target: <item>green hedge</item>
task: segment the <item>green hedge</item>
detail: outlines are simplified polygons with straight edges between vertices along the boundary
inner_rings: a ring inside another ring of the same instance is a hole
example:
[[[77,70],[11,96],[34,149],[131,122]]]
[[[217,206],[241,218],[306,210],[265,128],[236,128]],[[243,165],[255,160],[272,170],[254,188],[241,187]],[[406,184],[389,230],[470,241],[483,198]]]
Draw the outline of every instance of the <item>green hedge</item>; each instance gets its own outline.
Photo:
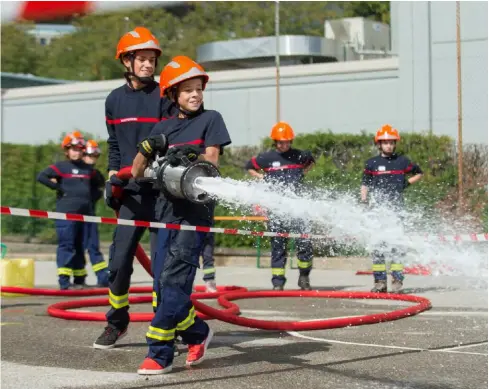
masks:
[[[377,153],[372,134],[334,134],[330,132],[316,132],[318,133],[297,136],[293,147],[311,150],[316,157],[317,165],[307,176],[307,180],[311,185],[352,192],[358,195],[364,162]],[[2,179],[1,183],[2,205],[14,207],[55,210],[55,196],[53,192],[35,181],[37,173],[52,163],[64,158],[59,145],[52,143],[40,146],[17,145],[2,143]],[[453,150],[453,140],[446,136],[440,136],[417,134],[404,134],[398,148],[398,152],[406,155],[414,162],[420,165],[426,175],[421,182],[407,191],[406,200],[408,205],[422,206],[427,212],[432,212],[435,204],[441,201],[456,187],[457,171]],[[43,241],[55,241],[53,221],[18,217],[2,216],[1,234],[18,234],[37,238]],[[246,161],[258,152],[270,146],[270,142],[266,138],[260,147],[228,148],[221,161],[221,172],[223,176],[238,179],[248,179],[243,167]],[[250,247],[256,242],[254,238],[216,234],[216,245],[223,247]],[[235,227],[246,229],[264,229],[263,223],[239,222],[216,222],[216,226]],[[473,203],[477,204],[484,203],[487,211],[487,187],[483,190],[476,188]],[[105,142],[100,142],[103,154],[98,167],[105,174],[107,165],[107,146]],[[99,201],[97,208],[97,216],[113,216],[113,211],[106,206],[103,201]],[[114,226],[100,226],[101,240],[110,240]],[[232,215],[238,213],[218,205],[215,215]],[[479,216],[486,218],[483,224],[487,227],[487,213],[481,212]]]

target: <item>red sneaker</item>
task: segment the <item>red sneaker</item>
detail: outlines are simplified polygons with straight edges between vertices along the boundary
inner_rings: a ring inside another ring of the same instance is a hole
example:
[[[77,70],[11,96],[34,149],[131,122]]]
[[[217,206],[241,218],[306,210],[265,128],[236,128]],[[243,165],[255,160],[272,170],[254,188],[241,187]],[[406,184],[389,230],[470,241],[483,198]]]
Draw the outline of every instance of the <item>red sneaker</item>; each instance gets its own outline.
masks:
[[[166,366],[168,367],[163,367],[158,363],[154,360],[148,357],[147,357],[139,367],[137,373],[141,375],[155,375],[164,374],[168,373],[172,371],[172,365]]]
[[[189,366],[197,365],[204,361],[207,348],[213,337],[213,332],[211,328],[209,328],[209,332],[207,337],[201,344],[193,345],[188,345],[188,355],[186,361],[186,365]]]

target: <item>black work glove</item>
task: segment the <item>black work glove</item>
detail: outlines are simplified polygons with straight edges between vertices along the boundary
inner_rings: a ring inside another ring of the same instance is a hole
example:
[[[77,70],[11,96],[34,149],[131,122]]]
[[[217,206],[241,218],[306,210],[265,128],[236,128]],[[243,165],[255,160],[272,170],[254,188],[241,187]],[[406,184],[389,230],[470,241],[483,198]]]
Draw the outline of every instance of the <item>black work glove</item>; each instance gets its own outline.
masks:
[[[116,211],[120,210],[121,204],[122,188],[126,185],[128,181],[118,178],[116,174],[113,174],[105,184],[105,188],[104,193],[105,202],[108,206]]]
[[[56,189],[56,195],[57,199],[59,199],[63,197],[65,193],[62,189],[60,184],[58,182],[56,185],[55,191]]]
[[[171,149],[168,152],[166,156],[169,163],[172,167],[179,166],[185,166],[192,162],[196,161],[200,154],[200,148],[193,146],[185,146],[181,147],[175,147]]]
[[[105,187],[104,194],[105,202],[108,206],[116,211],[120,210],[121,204],[121,200],[118,198],[114,196],[114,187],[118,187],[117,186],[112,184],[110,180],[105,182]],[[111,177],[111,178],[115,176],[115,175]]]
[[[150,159],[154,158],[155,153],[159,151],[162,156],[167,152],[168,148],[168,142],[166,137],[163,133],[158,135],[150,136],[142,141],[138,146],[138,150],[145,158]]]
[[[304,151],[303,151],[301,155],[301,159],[305,167],[309,166],[310,164],[315,163],[315,159],[310,151],[306,150]]]

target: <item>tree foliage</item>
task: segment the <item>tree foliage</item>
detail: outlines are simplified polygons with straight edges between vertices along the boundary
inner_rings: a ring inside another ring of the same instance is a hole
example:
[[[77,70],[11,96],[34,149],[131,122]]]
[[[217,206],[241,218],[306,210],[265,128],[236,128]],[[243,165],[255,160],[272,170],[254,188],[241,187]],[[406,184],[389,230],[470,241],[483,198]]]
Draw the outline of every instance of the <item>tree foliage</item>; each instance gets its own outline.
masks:
[[[231,2],[188,2],[189,6],[177,12],[171,8],[153,7],[119,11],[101,15],[95,14],[74,18],[71,23],[79,28],[75,33],[58,37],[49,46],[41,46],[35,42],[34,38],[25,32],[27,25],[15,24],[2,25],[2,71],[21,73],[30,73],[40,76],[62,79],[94,81],[121,78],[123,66],[114,58],[117,42],[124,33],[137,26],[142,25],[148,27],[158,38],[163,50],[160,65],[168,62],[171,57],[183,54],[196,58],[198,46],[205,43],[222,40],[257,37],[273,35],[275,31],[275,2]],[[280,34],[323,36],[325,20],[343,17],[362,16],[385,22],[389,21],[389,2],[291,2],[280,2]]]
[[[36,74],[38,62],[43,58],[40,58],[41,50],[34,37],[27,32],[28,28],[32,28],[32,24],[2,24],[1,29],[1,67],[3,72],[21,73],[28,74]]]
[[[365,160],[378,153],[373,143],[373,134],[335,134],[327,131],[300,135],[294,140],[294,146],[301,149],[310,149],[316,158],[316,165],[307,176],[308,184],[315,187],[334,188],[337,193],[349,192],[358,195]],[[450,200],[450,194],[455,191],[457,182],[457,167],[453,152],[453,140],[446,136],[423,135],[414,133],[406,133],[399,145],[399,152],[406,155],[421,166],[425,174],[420,183],[406,190],[407,206],[423,207],[426,215],[447,200],[456,205],[456,200]],[[2,204],[6,206],[50,210],[55,210],[55,194],[50,190],[35,181],[36,175],[47,166],[63,158],[59,142],[38,146],[2,144],[2,178],[1,182]],[[476,229],[487,227],[487,148],[466,149],[464,171],[470,171],[470,176],[478,179],[471,183],[469,176],[465,179],[465,196],[469,206],[467,213],[482,221]],[[44,242],[55,241],[55,233],[52,221],[8,216],[1,216],[1,234],[20,234],[26,236],[36,236]],[[261,147],[226,148],[220,163],[221,176],[237,179],[249,179],[244,168],[245,164],[252,156],[271,145],[266,139]],[[216,234],[216,243],[218,247],[251,247],[256,240],[251,237]],[[217,227],[249,229],[264,229],[264,224],[251,222],[216,222]],[[250,214],[250,209],[231,210],[219,204],[216,210],[216,215],[237,215]],[[105,141],[99,141],[102,155],[97,166],[104,174],[107,170],[107,145]],[[97,205],[96,215],[113,217],[113,211],[100,200]],[[110,241],[114,226],[101,225],[100,234],[102,240]],[[82,130],[88,140],[90,136]],[[265,239],[263,243],[267,245],[269,240]]]

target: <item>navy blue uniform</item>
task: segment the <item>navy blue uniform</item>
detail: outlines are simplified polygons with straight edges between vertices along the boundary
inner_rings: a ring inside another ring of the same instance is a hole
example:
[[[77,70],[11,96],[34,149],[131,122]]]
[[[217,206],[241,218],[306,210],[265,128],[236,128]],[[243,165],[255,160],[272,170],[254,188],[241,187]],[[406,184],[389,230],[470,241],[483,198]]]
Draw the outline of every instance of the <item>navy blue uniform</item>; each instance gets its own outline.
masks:
[[[103,255],[100,250],[98,227],[98,223],[84,223],[84,250],[88,251],[89,257],[93,270],[97,277],[97,283],[99,286],[106,287],[108,286],[108,273],[107,264],[104,260]],[[105,183],[105,178],[99,170],[95,169],[94,168],[96,185],[92,189],[92,215],[95,215],[96,203],[103,195],[102,189]]]
[[[380,155],[367,160],[363,174],[362,180],[362,184],[368,188],[372,206],[377,206],[382,207],[387,205],[395,209],[400,210],[404,204],[403,192],[408,185],[407,180],[407,174],[411,175],[422,174],[422,171],[418,165],[412,163],[407,157],[401,155],[393,154],[385,157]],[[385,281],[387,277],[386,266],[386,256],[392,257],[391,270],[393,278],[400,281],[404,278],[403,273],[404,267],[402,262],[403,258],[406,254],[396,248],[387,250],[386,245],[382,243],[373,253],[373,264],[372,268],[375,281]]]
[[[214,233],[211,232],[206,234],[206,235],[201,253],[203,260],[203,280],[208,281],[215,280],[216,274],[216,270],[214,264],[214,248],[215,242]]]
[[[199,267],[199,258],[206,234],[202,232],[162,229],[158,230],[158,243],[155,255],[153,305],[157,310],[146,335],[149,351],[148,357],[154,359],[162,366],[168,366],[172,364],[174,354],[173,349],[176,330],[186,344],[201,344],[206,338],[209,332],[209,327],[205,322],[196,316],[190,297],[197,267]],[[195,116],[183,119],[175,118],[162,122],[155,126],[151,135],[166,134],[170,147],[191,145],[199,146],[203,153],[206,147],[214,146],[223,147],[231,143],[228,132],[222,117],[217,111],[206,110]],[[214,204],[196,204],[184,199],[165,198],[163,194],[158,198],[157,217],[159,222],[187,225],[212,225]]]
[[[244,166],[248,170],[252,169],[264,171],[264,181],[285,186],[299,194],[303,188],[304,170],[307,166],[314,162],[314,158],[310,152],[291,148],[287,152],[281,153],[276,150],[269,150],[254,157]],[[279,237],[271,237],[272,255],[271,259],[272,275],[272,282],[273,286],[282,286],[286,283],[285,270],[287,251],[287,238]],[[308,239],[296,239],[297,254],[299,271],[301,276],[308,276],[312,268],[313,251],[312,242]],[[308,233],[300,221],[285,221],[280,218],[269,215],[269,230],[275,232],[296,231],[300,233]]]
[[[57,192],[56,211],[64,213],[73,213],[89,215],[93,213],[92,193],[98,185],[95,171],[92,166],[82,161],[73,161],[67,160],[53,164],[38,174],[37,180],[41,183]],[[58,239],[57,260],[59,283],[61,289],[68,289],[70,285],[70,277],[74,276],[74,284],[84,285],[87,274],[85,267],[84,249],[83,245],[84,223],[65,220],[56,220],[55,222]],[[52,183],[51,178],[57,179],[57,183]]]
[[[161,121],[171,116],[174,105],[165,98],[161,98],[158,84],[154,82],[139,90],[134,90],[126,84],[112,91],[106,99],[106,123],[109,136],[108,141],[108,169],[117,171],[124,167],[131,166],[136,155],[138,144],[150,134],[152,128]],[[129,311],[128,293],[133,267],[133,260],[137,246],[145,230],[143,227],[117,226],[109,253],[109,300],[112,307],[106,316],[110,326],[121,331],[126,329],[129,323]],[[121,207],[119,211],[119,218],[124,219],[154,221],[155,202],[159,192],[153,189],[151,183],[139,184],[131,180],[124,188]],[[156,230],[150,229],[152,258],[153,259],[153,244],[156,238]]]

